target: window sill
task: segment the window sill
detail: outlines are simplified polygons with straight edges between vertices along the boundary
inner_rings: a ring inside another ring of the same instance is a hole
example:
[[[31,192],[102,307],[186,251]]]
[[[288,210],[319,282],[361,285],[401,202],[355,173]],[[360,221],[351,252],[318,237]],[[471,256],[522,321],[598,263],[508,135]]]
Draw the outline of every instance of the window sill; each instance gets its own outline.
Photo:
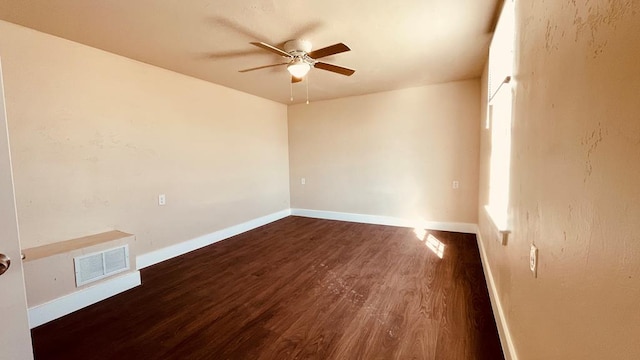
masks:
[[[508,226],[507,215],[494,209],[488,205],[484,207],[484,208],[494,228],[497,232],[497,239],[502,245],[506,245],[508,237],[511,232]]]

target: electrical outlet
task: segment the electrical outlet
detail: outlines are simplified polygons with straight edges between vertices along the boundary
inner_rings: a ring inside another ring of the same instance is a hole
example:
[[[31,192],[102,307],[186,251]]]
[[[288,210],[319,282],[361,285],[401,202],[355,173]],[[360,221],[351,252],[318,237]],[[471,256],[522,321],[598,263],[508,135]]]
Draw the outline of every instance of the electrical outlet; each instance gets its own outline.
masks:
[[[458,180],[454,180],[452,183],[452,188],[454,189],[458,189],[459,187],[459,182]]]
[[[160,194],[158,197],[158,204],[159,206],[163,206],[166,205],[166,195],[164,194]]]
[[[301,178],[301,184],[304,185],[306,184],[306,179],[305,178]]]
[[[530,256],[529,260],[530,264],[530,269],[534,276],[535,277],[537,277],[538,256],[538,250],[536,246],[532,244],[530,250]]]

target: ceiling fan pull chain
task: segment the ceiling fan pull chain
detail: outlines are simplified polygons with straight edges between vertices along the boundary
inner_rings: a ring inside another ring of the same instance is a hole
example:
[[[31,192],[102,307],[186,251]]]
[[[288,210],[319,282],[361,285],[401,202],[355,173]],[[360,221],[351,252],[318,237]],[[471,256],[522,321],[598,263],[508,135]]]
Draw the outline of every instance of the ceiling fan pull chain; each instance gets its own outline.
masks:
[[[307,74],[305,84],[306,82],[306,104],[309,104],[309,78],[310,78],[309,74]]]
[[[293,92],[292,88],[293,89],[292,83],[293,82],[289,81],[290,87],[290,100],[292,103],[294,99],[293,96]]]

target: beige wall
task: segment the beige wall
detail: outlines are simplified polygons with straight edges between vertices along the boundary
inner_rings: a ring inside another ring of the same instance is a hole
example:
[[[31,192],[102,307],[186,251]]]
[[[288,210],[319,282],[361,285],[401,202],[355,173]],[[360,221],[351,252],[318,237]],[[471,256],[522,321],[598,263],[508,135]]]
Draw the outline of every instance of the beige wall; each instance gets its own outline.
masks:
[[[495,241],[491,225],[482,208],[487,201],[489,148],[488,130],[482,130],[480,210],[480,227],[499,294],[520,359],[640,359],[640,228],[640,97],[640,3],[636,1],[517,1],[517,48],[511,178],[511,206],[513,232],[506,247]],[[528,268],[528,252],[531,242],[539,248],[538,278],[534,278]]]
[[[291,188],[291,203],[294,208],[389,216],[414,220],[477,223],[477,169],[479,133],[480,90],[478,79],[373,94],[290,106],[288,110]],[[460,181],[460,189],[452,190],[452,180]],[[304,176],[306,185],[300,183]]]
[[[10,138],[15,178],[19,225],[24,248],[75,238],[116,228],[136,235],[133,254],[141,254],[177,243],[289,207],[287,121],[286,106],[4,22],[0,22],[0,55],[3,61]],[[167,205],[159,208],[156,197],[163,192],[167,197]]]

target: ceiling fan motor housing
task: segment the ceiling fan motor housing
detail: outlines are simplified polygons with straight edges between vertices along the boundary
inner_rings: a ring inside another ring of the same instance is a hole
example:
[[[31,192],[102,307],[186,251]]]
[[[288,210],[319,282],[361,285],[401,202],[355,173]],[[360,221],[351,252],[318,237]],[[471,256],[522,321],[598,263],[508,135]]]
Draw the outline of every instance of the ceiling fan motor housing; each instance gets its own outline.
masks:
[[[284,50],[289,53],[295,56],[301,56],[304,54],[311,52],[312,46],[311,42],[304,40],[299,40],[295,39],[297,40],[293,40],[287,41],[284,45]]]

